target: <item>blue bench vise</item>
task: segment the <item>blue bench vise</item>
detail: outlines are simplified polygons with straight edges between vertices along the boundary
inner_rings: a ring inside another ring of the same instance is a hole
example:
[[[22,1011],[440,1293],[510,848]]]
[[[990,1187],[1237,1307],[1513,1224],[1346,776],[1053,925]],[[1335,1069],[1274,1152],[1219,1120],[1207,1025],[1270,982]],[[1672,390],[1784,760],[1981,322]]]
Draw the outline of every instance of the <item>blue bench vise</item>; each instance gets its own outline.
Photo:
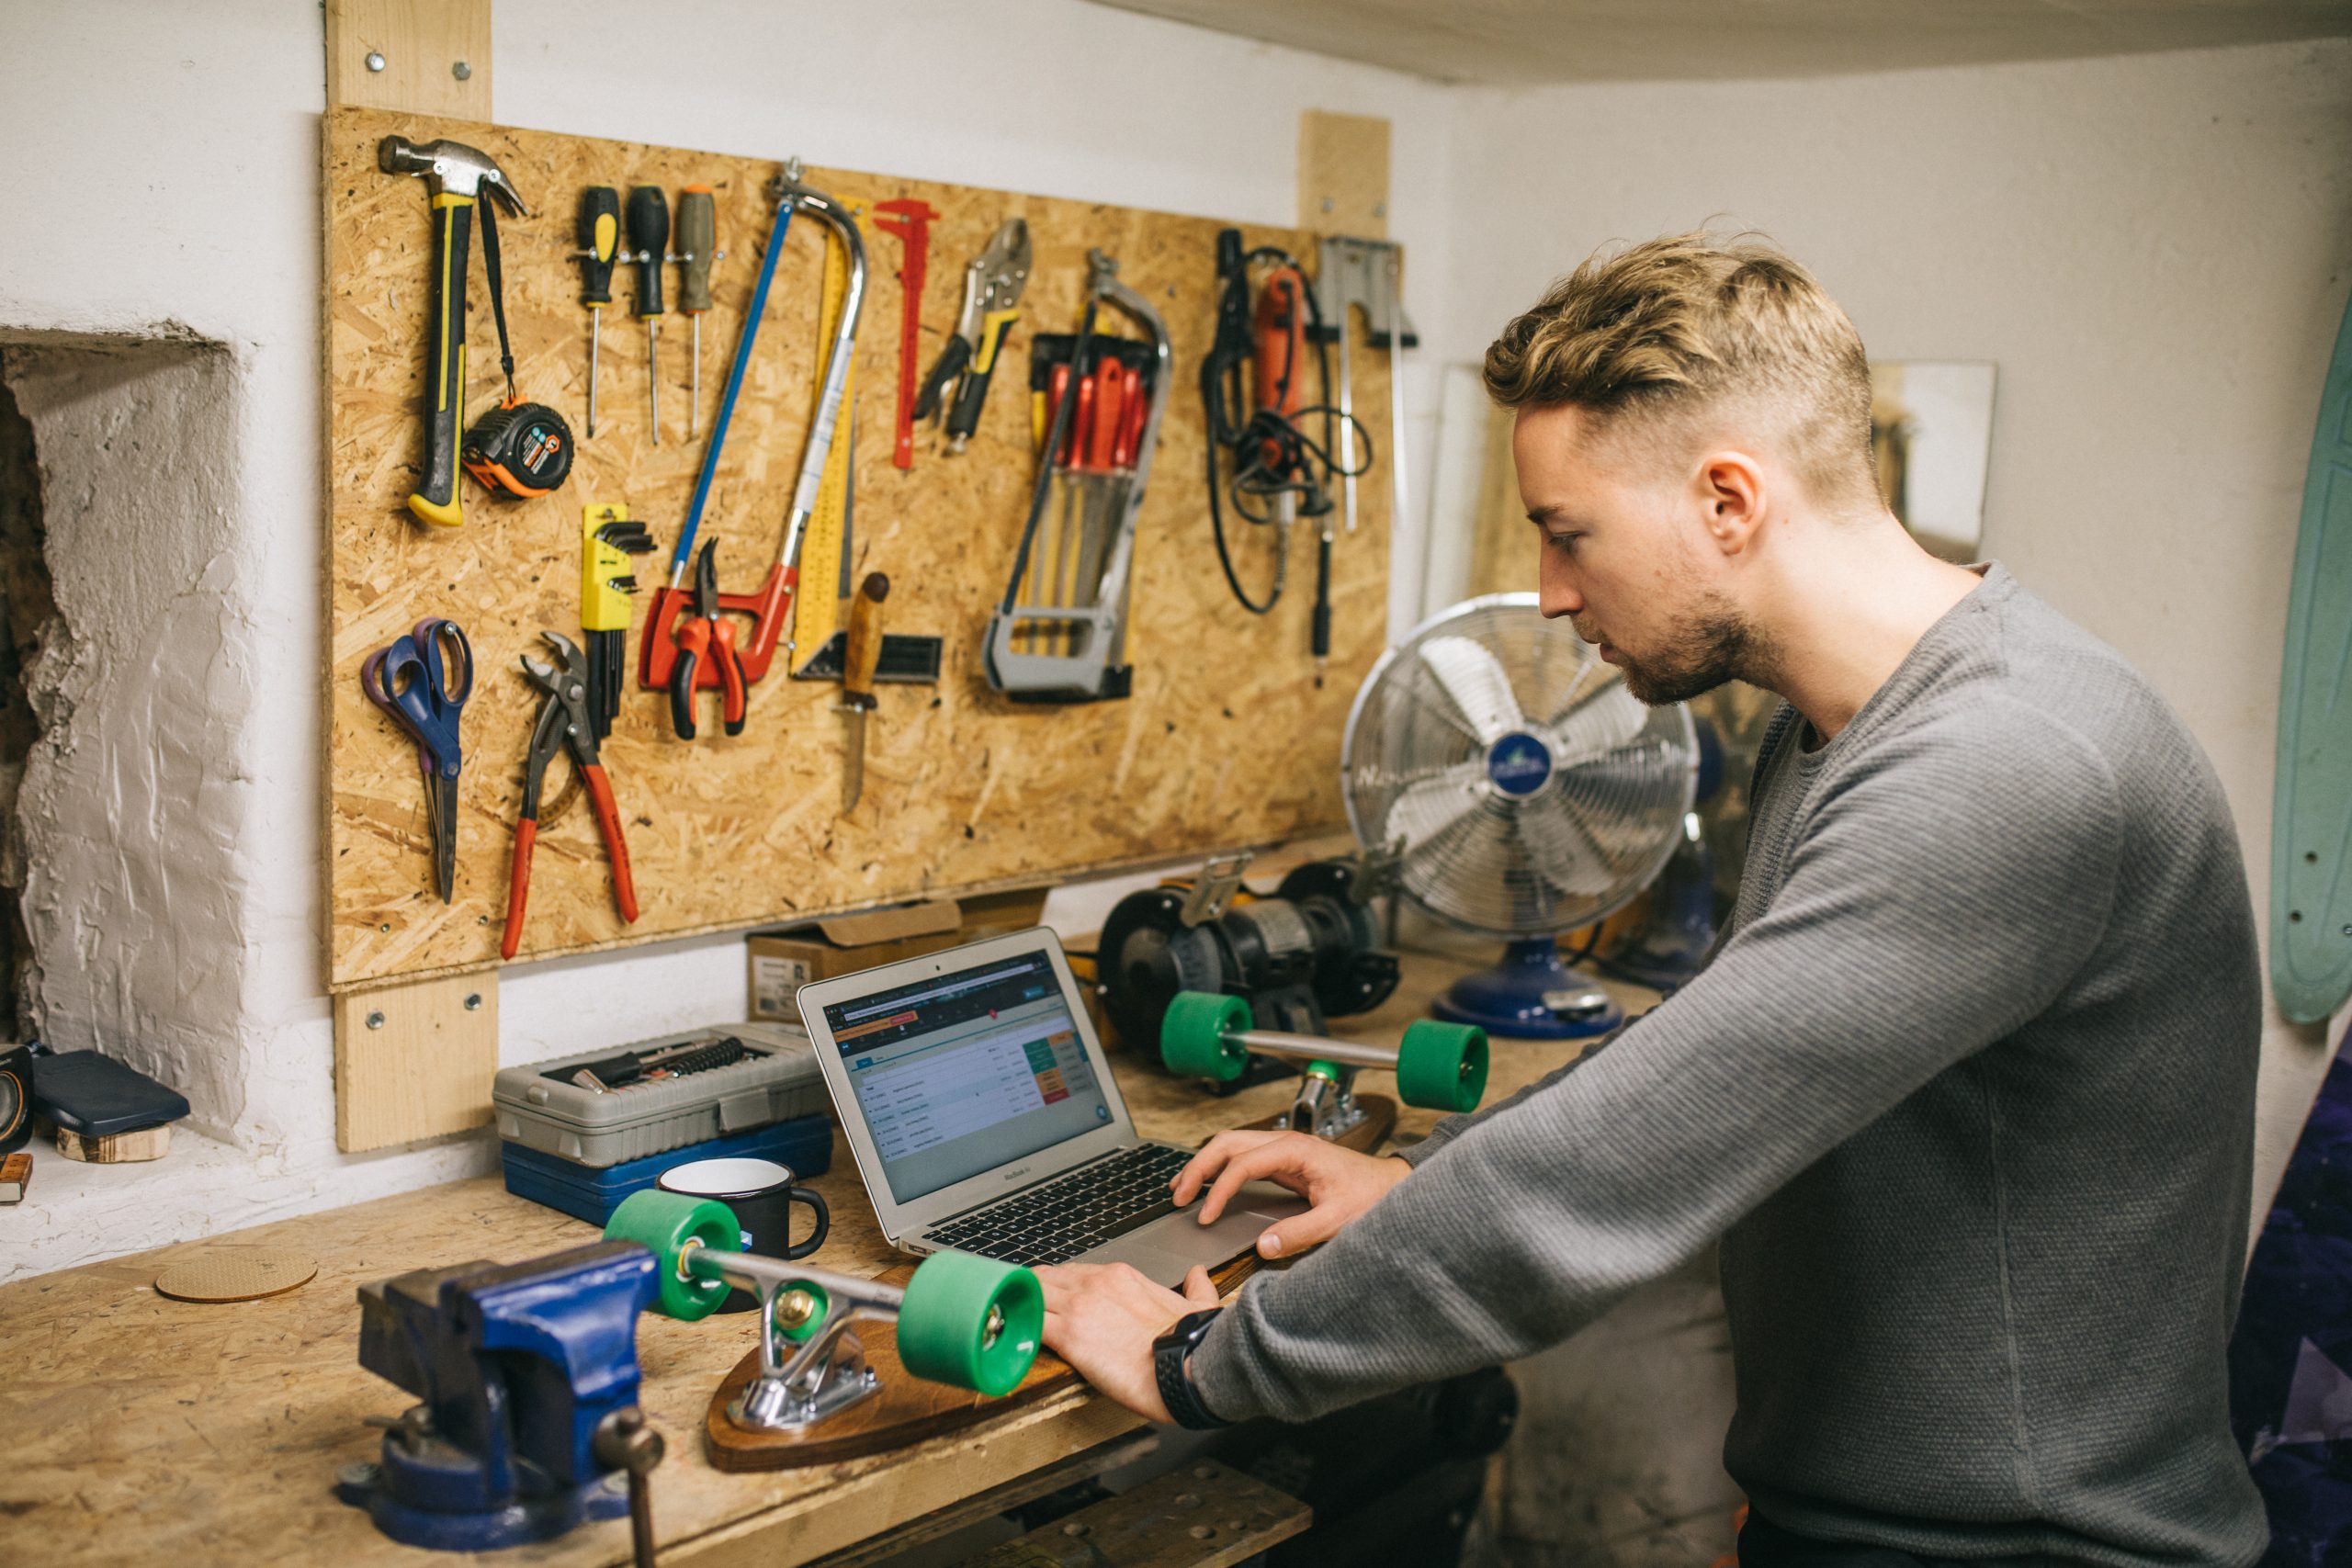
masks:
[[[446,1551],[482,1551],[555,1537],[583,1522],[633,1515],[639,1562],[650,1562],[652,1537],[645,1477],[661,1457],[662,1442],[638,1408],[637,1317],[659,1292],[654,1257],[633,1242],[605,1242],[510,1266],[480,1261],[412,1272],[361,1288],[360,1364],[424,1401],[396,1419],[370,1418],[386,1428],[378,1462],[348,1465],[337,1473],[339,1499],[368,1511],[382,1533],[406,1545]]]

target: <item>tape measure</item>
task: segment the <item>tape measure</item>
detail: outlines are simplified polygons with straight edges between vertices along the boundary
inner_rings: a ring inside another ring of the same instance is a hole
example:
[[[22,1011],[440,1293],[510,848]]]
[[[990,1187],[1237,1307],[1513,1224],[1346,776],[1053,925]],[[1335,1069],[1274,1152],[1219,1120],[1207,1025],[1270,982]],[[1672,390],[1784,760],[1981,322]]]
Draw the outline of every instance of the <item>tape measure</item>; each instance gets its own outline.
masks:
[[[828,647],[842,624],[842,603],[849,545],[849,519],[854,439],[854,344],[851,364],[843,378],[840,418],[802,544],[799,564],[800,590],[796,599],[793,646],[801,664],[797,676]],[[839,234],[828,226],[820,296],[820,346],[815,371],[816,395],[821,396],[832,341],[845,304],[848,277],[847,248]],[[850,207],[853,220],[864,215],[862,207]]]
[[[560,415],[544,404],[509,400],[478,419],[466,434],[459,456],[466,469],[493,493],[521,498],[539,497],[558,488],[568,475],[573,460],[573,435]]]

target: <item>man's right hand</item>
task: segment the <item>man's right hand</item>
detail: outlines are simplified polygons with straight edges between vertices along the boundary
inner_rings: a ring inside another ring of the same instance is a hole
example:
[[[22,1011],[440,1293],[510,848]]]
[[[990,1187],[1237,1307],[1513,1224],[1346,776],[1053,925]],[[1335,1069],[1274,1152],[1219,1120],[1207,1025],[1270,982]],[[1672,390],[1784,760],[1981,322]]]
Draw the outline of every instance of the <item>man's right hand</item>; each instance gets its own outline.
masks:
[[[1197,1216],[1203,1224],[1214,1223],[1243,1184],[1254,1180],[1269,1180],[1307,1199],[1311,1208],[1267,1229],[1258,1239],[1258,1252],[1267,1258],[1291,1255],[1329,1239],[1412,1172],[1411,1165],[1400,1159],[1365,1155],[1306,1134],[1288,1131],[1240,1130],[1221,1133],[1194,1156],[1174,1180],[1172,1197],[1179,1205],[1189,1204],[1207,1183],[1207,1195]]]

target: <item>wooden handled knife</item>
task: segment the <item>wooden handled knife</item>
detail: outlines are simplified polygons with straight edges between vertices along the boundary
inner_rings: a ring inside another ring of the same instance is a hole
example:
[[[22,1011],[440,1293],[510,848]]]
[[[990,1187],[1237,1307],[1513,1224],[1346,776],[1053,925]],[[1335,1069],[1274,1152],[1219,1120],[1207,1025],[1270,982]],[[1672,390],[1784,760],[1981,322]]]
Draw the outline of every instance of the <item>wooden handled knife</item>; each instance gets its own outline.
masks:
[[[862,793],[867,715],[877,705],[873,686],[882,644],[881,607],[889,592],[889,581],[884,573],[871,572],[865,578],[852,604],[846,639],[842,705],[847,724],[842,816],[854,810]]]

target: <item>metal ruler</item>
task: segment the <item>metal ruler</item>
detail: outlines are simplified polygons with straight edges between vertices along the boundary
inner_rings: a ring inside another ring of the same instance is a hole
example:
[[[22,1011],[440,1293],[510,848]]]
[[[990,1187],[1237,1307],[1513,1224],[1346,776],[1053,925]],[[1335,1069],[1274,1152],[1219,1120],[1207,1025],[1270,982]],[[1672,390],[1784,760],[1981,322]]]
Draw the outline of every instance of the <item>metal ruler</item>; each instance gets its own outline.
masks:
[[[793,647],[802,662],[791,674],[800,678],[843,625],[843,601],[847,598],[855,431],[854,406],[854,349],[842,386],[842,431],[830,448],[800,554],[800,591],[796,599]],[[814,396],[821,396],[833,341],[844,304],[848,279],[848,252],[840,235],[828,227],[823,265]],[[862,208],[850,207],[852,219],[863,217]]]

